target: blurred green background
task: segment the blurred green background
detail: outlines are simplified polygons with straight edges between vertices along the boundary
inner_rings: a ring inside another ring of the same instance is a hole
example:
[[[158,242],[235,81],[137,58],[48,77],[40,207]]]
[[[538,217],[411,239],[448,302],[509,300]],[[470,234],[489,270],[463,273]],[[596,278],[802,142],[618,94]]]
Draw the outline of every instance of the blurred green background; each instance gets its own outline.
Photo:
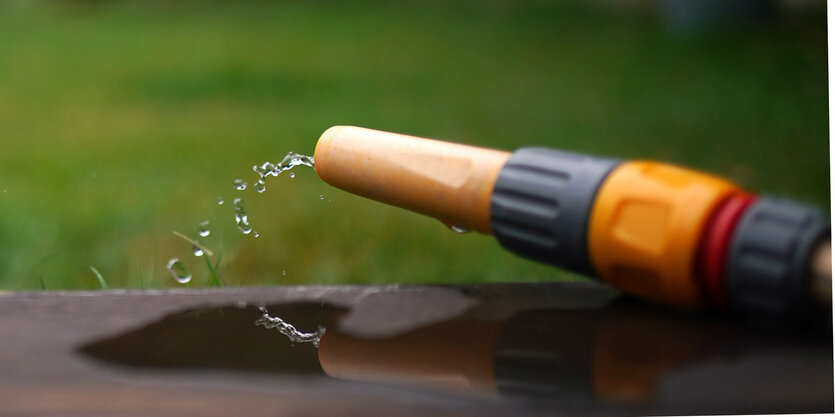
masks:
[[[748,188],[784,194],[829,208],[828,126],[825,17],[822,11],[776,12],[766,19],[727,19],[694,28],[673,23],[651,2],[588,2],[323,2],[5,1],[0,6],[0,285],[7,289],[98,288],[92,265],[112,287],[179,287],[164,268],[171,257],[181,258],[193,271],[192,287],[207,286],[208,268],[173,231],[196,237],[199,222],[210,220],[212,234],[201,241],[214,252],[225,285],[519,281],[565,279],[569,274],[514,257],[487,236],[453,234],[437,221],[347,194],[323,184],[308,167],[272,180],[265,194],[232,190],[235,178],[254,179],[252,164],[279,160],[289,151],[312,154],[318,135],[331,125],[350,124],[505,149],[534,144],[619,157],[663,160],[724,175]],[[234,226],[231,199],[242,196],[259,237],[243,236]]]

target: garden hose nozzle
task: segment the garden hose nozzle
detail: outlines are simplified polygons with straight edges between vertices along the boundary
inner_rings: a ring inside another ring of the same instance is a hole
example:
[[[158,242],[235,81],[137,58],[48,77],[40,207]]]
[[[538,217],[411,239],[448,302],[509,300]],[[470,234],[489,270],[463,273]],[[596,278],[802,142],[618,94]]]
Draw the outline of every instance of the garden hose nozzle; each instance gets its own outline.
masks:
[[[831,308],[831,267],[830,222],[817,208],[780,198],[753,195],[720,178],[663,163],[619,160],[542,148],[522,148],[512,153],[349,126],[335,126],[322,133],[314,154],[316,172],[326,183],[356,194],[438,218],[448,225],[455,225],[495,236],[502,246],[518,255],[586,275],[597,277],[632,295],[681,307],[696,308],[707,305],[726,306],[748,316],[802,316],[817,307]]]

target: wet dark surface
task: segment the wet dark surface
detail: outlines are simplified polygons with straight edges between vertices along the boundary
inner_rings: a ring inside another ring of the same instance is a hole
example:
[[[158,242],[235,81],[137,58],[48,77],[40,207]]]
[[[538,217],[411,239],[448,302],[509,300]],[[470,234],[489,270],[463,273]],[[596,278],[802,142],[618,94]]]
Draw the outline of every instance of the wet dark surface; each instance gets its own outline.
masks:
[[[356,399],[386,397],[386,401],[365,404],[373,409],[414,414],[506,414],[682,414],[832,412],[833,404],[831,324],[826,316],[816,330],[791,331],[755,327],[721,316],[678,312],[617,296],[604,286],[580,284],[522,284],[469,286],[349,287],[300,296],[290,302],[258,301],[217,302],[213,305],[182,309],[79,344],[73,353],[96,369],[122,376],[163,377],[201,375],[205,372],[222,372],[224,381],[267,381],[259,389],[283,393],[282,387],[316,384],[303,392],[326,403],[339,404],[339,394],[349,393]],[[278,331],[255,325],[261,314],[256,306],[265,305],[269,313],[308,333],[323,325],[327,327],[318,349],[309,343],[293,343]],[[349,409],[336,408],[323,414],[345,414]],[[412,409],[415,394],[422,408]]]
[[[294,344],[277,332],[255,326],[255,320],[263,314],[255,307],[211,307],[191,310],[171,315],[138,330],[83,346],[79,352],[97,359],[128,367],[172,369],[210,369],[269,373],[322,374],[316,349],[310,344]],[[318,325],[333,323],[338,314],[344,310],[318,303],[298,303],[274,308],[278,315],[299,328],[315,330]]]

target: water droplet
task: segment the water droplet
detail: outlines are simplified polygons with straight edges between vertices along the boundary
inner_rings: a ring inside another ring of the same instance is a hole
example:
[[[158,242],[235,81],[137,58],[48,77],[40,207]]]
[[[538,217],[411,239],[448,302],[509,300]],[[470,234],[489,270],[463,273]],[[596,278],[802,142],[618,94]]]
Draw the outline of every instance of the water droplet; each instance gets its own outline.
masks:
[[[257,238],[257,237],[261,236],[260,235],[258,231],[254,231],[253,234],[253,236]]]
[[[319,198],[320,200],[324,200],[325,196],[322,194],[320,194]]]
[[[248,234],[252,232],[252,228],[248,221],[248,217],[244,207],[243,202],[241,198],[235,198],[233,201],[234,212],[235,222],[240,231],[245,234]]]
[[[286,276],[287,274],[286,270],[282,270],[282,276]]]
[[[192,277],[188,271],[185,265],[177,258],[173,258],[167,263],[167,268],[171,274],[174,279],[179,283],[184,284],[189,283]]]
[[[457,233],[462,234],[467,233],[471,231],[469,228],[463,226],[457,225],[454,225],[450,226],[450,229]]]
[[[295,173],[293,172],[290,172],[288,175],[290,176],[288,177],[292,179],[295,178]]]
[[[211,232],[208,227],[209,225],[209,221],[207,220],[200,223],[199,228],[198,234],[202,237],[206,237],[210,235]]]
[[[222,205],[224,204],[224,200],[220,197],[217,198],[217,203],[218,205]]]
[[[246,189],[247,185],[246,181],[242,179],[235,179],[233,183],[235,189],[241,191]]]
[[[204,254],[204,253],[203,249],[196,245],[193,245],[192,249],[194,256],[199,257],[203,256]]]
[[[263,193],[264,192],[266,188],[265,183],[263,179],[258,179],[253,185],[253,189],[259,193]]]

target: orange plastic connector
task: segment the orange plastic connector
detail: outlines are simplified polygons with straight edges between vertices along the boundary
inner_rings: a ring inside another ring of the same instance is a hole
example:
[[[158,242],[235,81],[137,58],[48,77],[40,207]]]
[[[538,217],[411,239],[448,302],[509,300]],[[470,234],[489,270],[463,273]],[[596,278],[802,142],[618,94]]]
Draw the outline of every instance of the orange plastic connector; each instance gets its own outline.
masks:
[[[732,193],[741,192],[735,185],[716,177],[664,164],[649,162],[627,162],[616,168],[602,184],[593,206],[589,222],[588,245],[593,268],[602,279],[629,293],[673,305],[694,308],[701,306],[703,301],[700,285],[695,275],[694,261],[704,225],[717,204]]]
[[[459,226],[490,235],[490,199],[497,176],[510,154],[506,152],[350,126],[333,126],[323,133],[317,144],[314,156],[317,175],[332,186],[375,200],[435,217],[450,226]]]

